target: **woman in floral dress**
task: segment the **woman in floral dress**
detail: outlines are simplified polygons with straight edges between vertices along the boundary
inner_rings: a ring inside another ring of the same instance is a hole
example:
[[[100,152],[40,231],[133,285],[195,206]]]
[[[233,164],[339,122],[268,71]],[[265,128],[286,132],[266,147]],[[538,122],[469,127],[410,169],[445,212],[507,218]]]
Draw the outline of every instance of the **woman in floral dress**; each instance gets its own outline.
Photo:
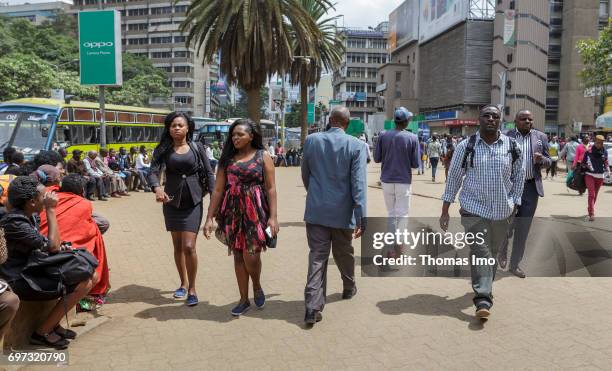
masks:
[[[203,231],[206,238],[210,239],[214,229],[214,218],[218,224],[215,234],[218,239],[228,246],[229,253],[233,255],[236,276],[240,294],[240,301],[231,311],[232,316],[240,316],[250,308],[250,302],[248,297],[249,277],[252,281],[255,305],[261,310],[265,304],[265,296],[260,283],[261,265],[260,253],[266,249],[266,230],[269,226],[271,234],[275,236],[279,230],[277,218],[277,198],[275,184],[274,164],[269,154],[264,148],[259,125],[249,119],[239,119],[232,124],[218,164],[216,182]]]

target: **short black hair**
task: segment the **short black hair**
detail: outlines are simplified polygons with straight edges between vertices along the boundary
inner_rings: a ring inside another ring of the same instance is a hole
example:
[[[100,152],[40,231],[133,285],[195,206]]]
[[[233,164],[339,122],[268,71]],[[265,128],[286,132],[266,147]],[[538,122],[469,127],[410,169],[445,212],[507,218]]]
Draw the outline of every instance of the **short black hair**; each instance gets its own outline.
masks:
[[[60,192],[72,193],[81,196],[83,196],[85,192],[86,181],[84,177],[79,174],[73,173],[65,176],[62,180],[60,188]]]
[[[25,160],[23,152],[17,151],[12,155],[12,163],[18,164],[22,164]]]
[[[33,162],[36,169],[42,165],[46,165],[57,166],[57,164],[63,162],[63,160],[60,154],[54,151],[50,151],[42,150],[34,157]]]
[[[33,178],[29,176],[18,176],[11,182],[8,188],[8,200],[11,206],[17,209],[23,210],[25,203],[35,198],[37,194],[37,189],[39,182]]]
[[[6,163],[11,163],[12,161],[12,156],[16,151],[17,150],[13,147],[8,147],[3,150],[3,161]]]

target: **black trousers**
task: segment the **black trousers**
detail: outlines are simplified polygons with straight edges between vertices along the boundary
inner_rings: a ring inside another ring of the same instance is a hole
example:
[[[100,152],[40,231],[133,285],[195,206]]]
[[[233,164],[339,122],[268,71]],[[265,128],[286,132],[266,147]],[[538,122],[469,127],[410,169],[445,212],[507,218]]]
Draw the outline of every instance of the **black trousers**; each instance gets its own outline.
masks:
[[[513,269],[518,267],[523,258],[526,246],[526,243],[532,222],[537,208],[539,197],[537,190],[535,180],[525,182],[521,205],[518,208],[517,214],[513,224],[514,235],[512,253],[510,261],[510,268]]]

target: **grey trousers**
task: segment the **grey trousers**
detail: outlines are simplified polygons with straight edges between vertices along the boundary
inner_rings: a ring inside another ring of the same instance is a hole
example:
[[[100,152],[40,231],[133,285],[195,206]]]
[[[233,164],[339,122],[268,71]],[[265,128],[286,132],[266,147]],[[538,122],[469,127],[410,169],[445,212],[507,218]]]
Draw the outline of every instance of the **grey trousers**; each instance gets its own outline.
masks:
[[[355,267],[354,250],[351,244],[352,240],[352,230],[332,228],[314,224],[307,223],[306,227],[309,250],[309,263],[307,281],[305,289],[305,305],[307,309],[322,311],[324,307],[326,299],[327,270],[329,255],[331,250],[336,264],[341,274],[344,290],[351,290],[355,285],[355,279],[354,275]]]
[[[7,331],[10,327],[11,321],[14,317],[19,307],[20,302],[18,296],[11,291],[7,290],[0,295],[0,340],[3,338]]]

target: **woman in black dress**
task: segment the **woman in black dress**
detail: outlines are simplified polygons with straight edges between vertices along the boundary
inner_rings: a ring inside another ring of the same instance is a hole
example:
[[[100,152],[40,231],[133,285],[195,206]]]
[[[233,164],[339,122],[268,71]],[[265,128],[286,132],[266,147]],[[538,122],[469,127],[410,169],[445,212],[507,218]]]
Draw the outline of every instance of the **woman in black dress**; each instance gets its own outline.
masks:
[[[160,142],[154,151],[149,178],[149,182],[155,193],[156,201],[163,203],[163,212],[167,231],[171,232],[173,242],[175,263],[180,277],[181,284],[174,294],[174,298],[183,298],[187,295],[187,306],[193,306],[199,304],[195,288],[197,269],[196,238],[201,224],[203,212],[203,198],[209,190],[214,188],[214,176],[204,148],[199,144],[191,140],[195,127],[194,121],[185,113],[172,112],[165,118],[165,129]],[[163,189],[160,185],[160,174],[165,168],[166,174],[166,183]]]

